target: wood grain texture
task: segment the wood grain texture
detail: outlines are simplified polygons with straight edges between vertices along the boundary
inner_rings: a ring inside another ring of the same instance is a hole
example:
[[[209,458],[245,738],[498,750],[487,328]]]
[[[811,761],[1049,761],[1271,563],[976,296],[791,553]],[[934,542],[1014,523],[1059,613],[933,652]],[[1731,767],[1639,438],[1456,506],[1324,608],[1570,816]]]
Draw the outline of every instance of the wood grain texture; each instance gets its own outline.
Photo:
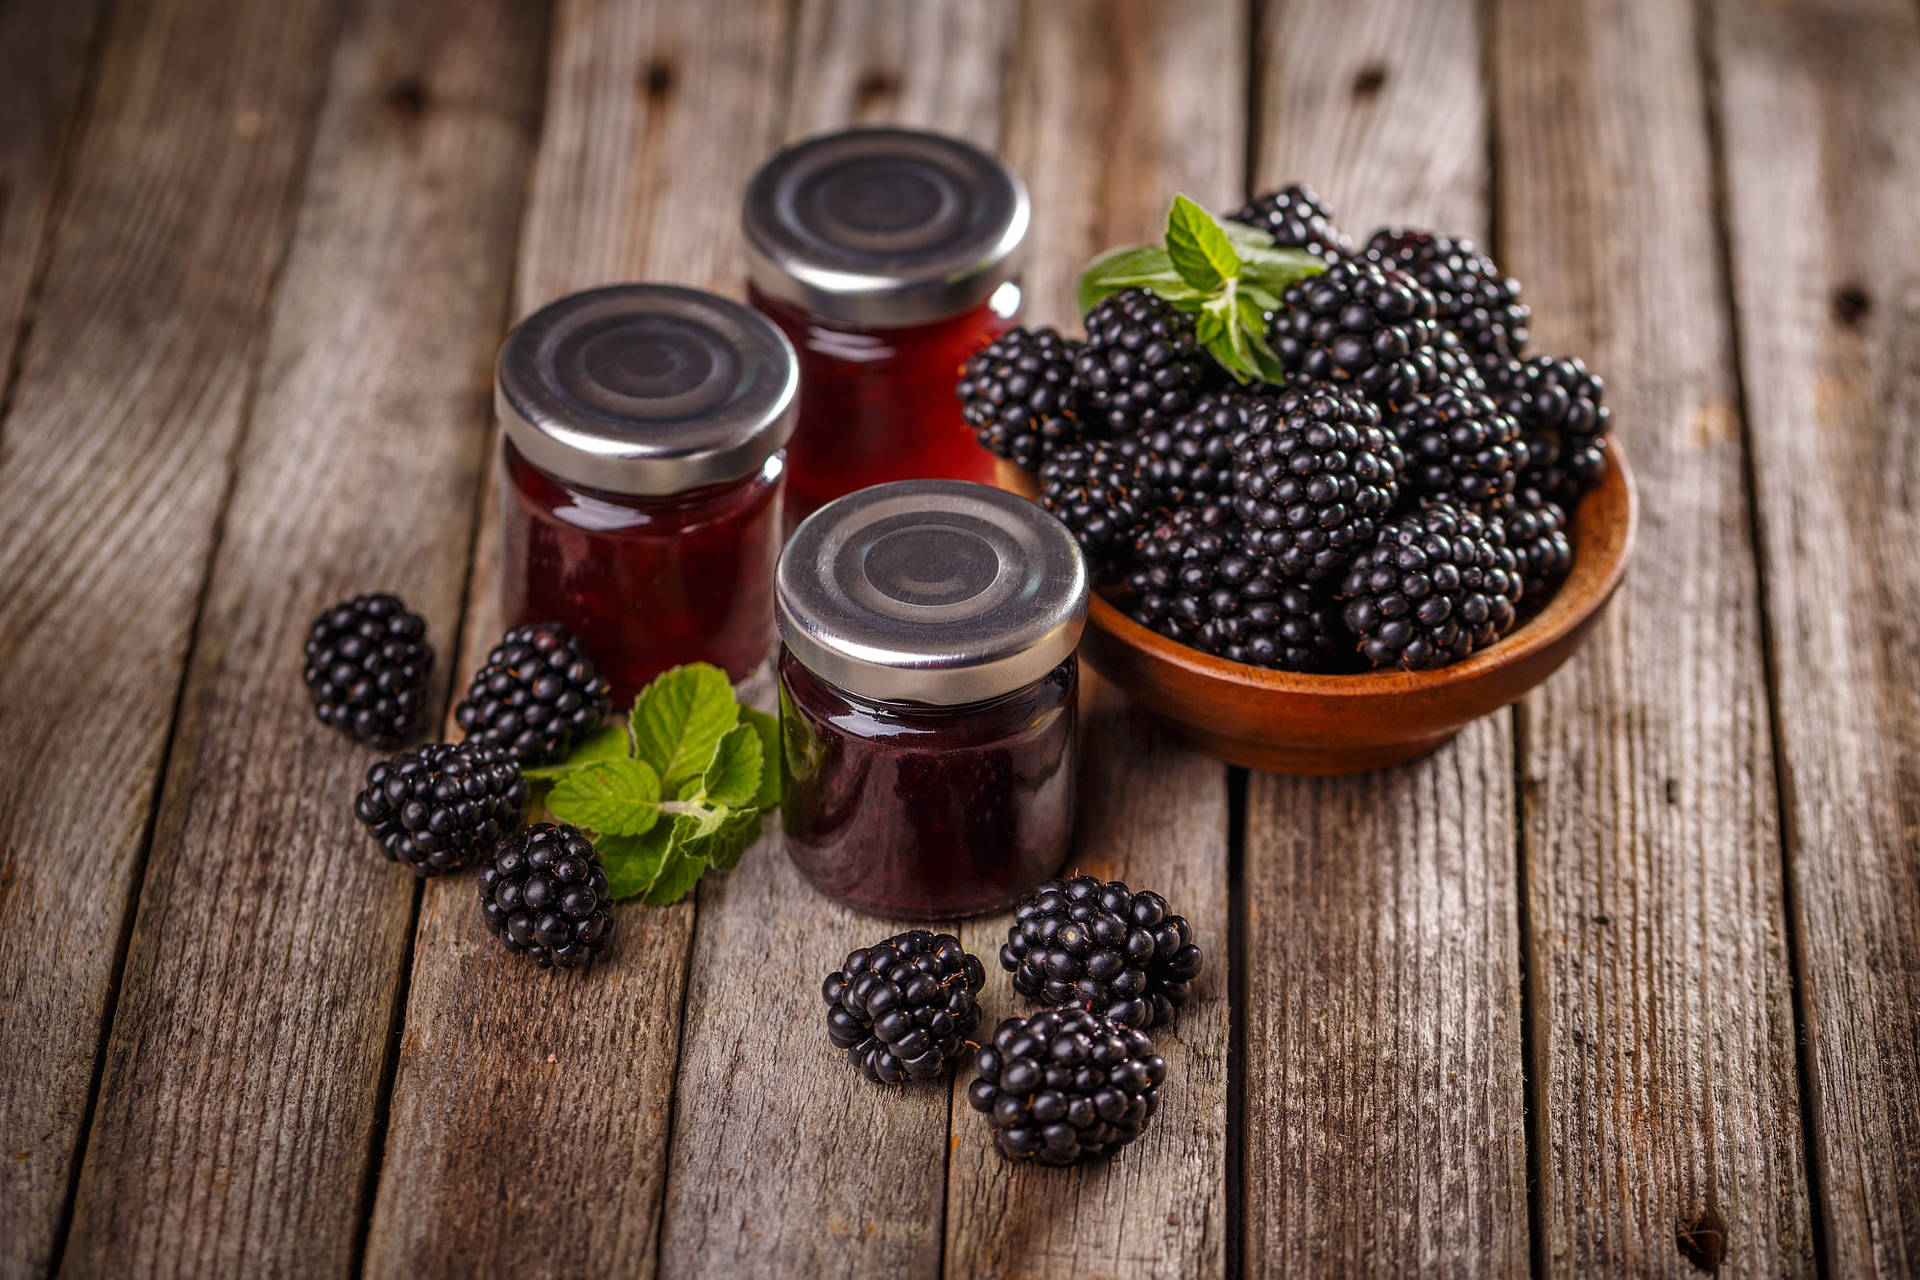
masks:
[[[286,241],[294,186],[324,72],[313,50],[326,41],[326,3],[292,0],[271,14],[222,0],[135,0],[120,6],[100,57],[87,125],[70,161],[71,177],[0,447],[0,761],[0,1056],[9,1066],[0,1076],[0,1271],[32,1271],[50,1260],[71,1181],[116,963],[135,887],[195,612],[258,352],[256,338],[272,273]]]
[[[1819,1212],[1829,1274],[1894,1277],[1920,1273],[1920,765],[1920,570],[1914,562],[1920,524],[1920,256],[1911,233],[1920,189],[1920,13],[1911,3],[1717,5],[1713,27],[1732,263],[1773,653],[1789,869],[1792,883]]]
[[[1160,1110],[1143,1138],[1111,1160],[1064,1171],[1009,1164],[993,1150],[986,1122],[965,1100],[971,1068],[956,1073],[945,1223],[947,1273],[954,1276],[1089,1275],[1222,1276],[1227,1255],[1227,1057],[1230,1023],[1226,769],[1183,745],[1083,667],[1082,798],[1074,851],[1067,868],[1156,890],[1191,921],[1209,964],[1177,1026],[1154,1034],[1169,1067]],[[1029,5],[1018,36],[1007,118],[1006,157],[1030,185],[1035,208],[1026,323],[1077,327],[1072,281],[1088,257],[1112,245],[1156,238],[1176,190],[1216,207],[1233,202],[1243,184],[1246,13],[1236,0],[1214,0],[1198,6],[1080,3]],[[961,938],[990,968],[984,1033],[1002,1017],[1030,1012],[996,962],[1011,916],[1005,914],[966,923]],[[1106,78],[1084,74],[1089,65],[1109,68]]]
[[[1019,9],[1008,0],[800,0],[790,67],[791,97],[783,136],[789,140],[853,125],[895,125],[939,130],[993,151],[1000,145],[1007,53]]]
[[[693,900],[665,910],[628,905],[615,913],[616,940],[603,959],[584,972],[540,972],[486,935],[470,876],[428,886],[416,935],[415,963],[366,1270],[375,1275],[655,1273]],[[556,13],[544,130],[521,238],[516,315],[576,288],[617,280],[656,279],[737,293],[742,266],[735,211],[748,174],[777,137],[786,7],[777,0],[715,7],[691,0],[637,7],[611,0],[574,0]],[[459,669],[463,682],[499,637],[497,514],[490,499],[481,522]]]
[[[315,722],[297,673],[307,623],[332,601],[370,589],[397,588],[443,643],[454,631],[486,436],[484,407],[538,101],[542,13],[516,0],[379,0],[351,16],[338,49],[292,248],[275,304],[261,382],[191,663],[67,1252],[70,1273],[348,1274],[352,1269],[377,1103],[412,919],[414,877],[384,860],[352,816],[350,800],[378,751],[350,744]]]
[[[1523,707],[1520,724],[1536,1111],[1543,1140],[1540,1214],[1547,1271],[1684,1275],[1721,1262],[1743,1274],[1808,1274],[1814,1265],[1800,1123],[1773,764],[1726,295],[1716,231],[1705,97],[1692,9],[1658,2],[1541,4],[1499,3],[1494,34],[1503,265],[1528,284],[1536,350],[1581,353],[1606,377],[1616,428],[1629,445],[1645,496],[1637,566],[1587,653]]]
[[[1345,779],[1250,777],[1245,861],[1246,909],[1245,1263],[1248,1274],[1524,1273],[1529,1248],[1511,722],[1505,712],[1477,721],[1436,755],[1395,770]],[[1318,187],[1349,234],[1361,240],[1380,223],[1410,224],[1481,237],[1487,223],[1486,117],[1477,4],[1407,0],[1360,10],[1336,3],[1286,3],[1269,8],[1263,34],[1255,191],[1302,179]]]

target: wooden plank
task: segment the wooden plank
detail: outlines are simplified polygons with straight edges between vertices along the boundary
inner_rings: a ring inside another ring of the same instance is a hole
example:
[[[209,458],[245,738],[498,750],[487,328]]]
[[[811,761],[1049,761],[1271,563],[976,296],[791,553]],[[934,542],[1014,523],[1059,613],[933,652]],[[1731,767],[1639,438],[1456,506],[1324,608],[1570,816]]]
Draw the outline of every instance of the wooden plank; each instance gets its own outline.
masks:
[[[1911,550],[1920,543],[1920,452],[1913,300],[1920,289],[1920,261],[1911,234],[1920,178],[1920,20],[1906,0],[1846,4],[1716,5],[1714,26],[1731,254],[1771,638],[1789,868],[1815,1175],[1826,1267],[1831,1275],[1906,1277],[1920,1271],[1920,780],[1919,574]]]
[[[860,1078],[826,1042],[816,984],[850,951],[903,929],[838,907],[799,879],[774,833],[749,852],[733,875],[703,883],[683,1021],[660,1269],[668,1275],[935,1275],[940,1263],[950,1094],[936,1084],[889,1090]],[[953,132],[988,147],[998,146],[1003,85],[1000,53],[1011,33],[1013,9],[955,0],[916,5],[810,0],[799,9],[784,134],[793,138],[854,123],[899,123]],[[770,976],[791,984],[797,1003],[789,1033],[771,1040],[765,1035]],[[770,675],[750,686],[767,710],[774,709]]]
[[[469,877],[428,886],[416,935],[415,964],[366,1269],[375,1275],[654,1273],[693,907],[619,909],[614,947],[585,973],[538,972],[485,934]],[[517,314],[571,290],[612,280],[655,278],[738,293],[743,271],[733,214],[749,173],[777,136],[787,10],[782,0],[717,7],[689,0],[640,7],[610,0],[569,0],[556,13],[544,131],[521,240]],[[490,501],[478,537],[460,671],[476,670],[499,635],[497,516]]]
[[[414,878],[383,860],[352,816],[350,800],[377,751],[350,745],[315,723],[296,672],[307,622],[333,599],[390,586],[425,613],[442,648],[454,633],[486,438],[483,413],[537,111],[543,13],[517,0],[377,0],[351,17],[336,56],[293,245],[274,307],[264,371],[192,660],[66,1255],[70,1272],[349,1274],[353,1267],[379,1094],[411,926]]]
[[[1582,353],[1607,379],[1614,420],[1640,477],[1643,505],[1636,567],[1586,652],[1524,707],[1519,723],[1536,1113],[1540,1120],[1539,1251],[1548,1271],[1685,1275],[1724,1264],[1744,1274],[1808,1274],[1814,1265],[1800,1125],[1772,752],[1725,288],[1716,233],[1707,112],[1692,8],[1645,0],[1543,6],[1515,0],[1497,5],[1494,34],[1503,264],[1527,284],[1538,350]]]
[[[1249,780],[1246,828],[1245,1261],[1250,1274],[1524,1272],[1529,1254],[1510,716],[1483,719],[1434,756],[1400,769],[1352,778],[1306,779],[1255,775]],[[1319,0],[1270,7],[1259,45],[1263,60],[1255,190],[1302,178],[1318,187],[1349,234],[1362,239],[1379,223],[1432,227],[1486,241],[1488,172],[1479,6],[1469,0],[1402,0],[1365,9]]]
[[[1226,1268],[1229,999],[1228,802],[1225,767],[1179,744],[1085,668],[1082,801],[1074,854],[1067,867],[1162,893],[1193,925],[1208,965],[1176,1027],[1156,1032],[1156,1046],[1169,1063],[1161,1110],[1141,1140],[1111,1160],[1064,1171],[1008,1164],[994,1151],[985,1121],[966,1101],[970,1067],[955,1074],[945,1222],[945,1269],[951,1275],[1144,1275],[1221,1276]],[[1083,262],[1107,246],[1156,238],[1174,191],[1216,206],[1230,205],[1243,187],[1247,12],[1236,0],[1182,7],[1078,2],[1029,5],[1016,42],[1007,119],[1006,156],[1031,185],[1035,214],[1027,287],[1031,322],[1077,328],[1072,285]],[[960,936],[989,967],[983,1038],[1001,1017],[1032,1010],[1014,994],[996,958],[1011,915],[968,921]]]
[[[0,1123],[8,1156],[0,1165],[0,1271],[44,1268],[56,1251],[105,1019],[196,609],[254,367],[265,293],[288,234],[293,190],[324,71],[314,53],[326,35],[326,0],[292,0],[270,12],[223,0],[133,0],[120,6],[99,58],[86,126],[74,145],[66,193],[0,444],[0,777],[0,1061]]]

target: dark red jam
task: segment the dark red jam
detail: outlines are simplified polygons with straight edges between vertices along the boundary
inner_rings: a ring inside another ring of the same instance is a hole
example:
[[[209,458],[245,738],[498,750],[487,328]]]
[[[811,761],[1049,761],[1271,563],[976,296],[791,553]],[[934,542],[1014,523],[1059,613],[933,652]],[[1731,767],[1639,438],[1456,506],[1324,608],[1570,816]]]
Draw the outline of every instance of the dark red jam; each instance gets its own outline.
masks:
[[[918,477],[940,477],[991,483],[995,462],[963,420],[954,389],[959,370],[969,357],[1010,328],[1018,288],[1008,283],[996,299],[932,323],[888,328],[861,328],[784,303],[750,286],[748,300],[781,328],[796,349],[801,373],[798,425],[789,445],[789,508],[795,520],[840,495],[881,482]]]
[[[503,442],[503,606],[510,622],[558,620],[579,635],[612,685],[615,707],[625,707],[651,678],[675,665],[703,660],[723,668],[737,682],[767,659],[773,644],[772,569],[781,543],[782,460],[777,454],[756,472],[738,480],[662,496],[603,493],[567,483],[530,464],[510,443]]]
[[[1037,682],[989,701],[950,706],[872,701],[833,687],[783,649],[779,663],[785,792],[782,813],[789,854],[802,874],[825,894],[862,910],[890,918],[933,920],[985,913],[1006,907],[1059,868],[1068,851],[1076,798],[1077,659],[1070,656]]]

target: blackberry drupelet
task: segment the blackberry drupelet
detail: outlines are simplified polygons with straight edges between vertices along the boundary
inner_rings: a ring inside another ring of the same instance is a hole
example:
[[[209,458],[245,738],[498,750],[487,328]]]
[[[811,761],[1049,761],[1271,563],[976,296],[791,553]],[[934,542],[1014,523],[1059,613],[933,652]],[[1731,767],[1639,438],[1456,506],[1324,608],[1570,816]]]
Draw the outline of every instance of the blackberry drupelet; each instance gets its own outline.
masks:
[[[996,1147],[1007,1160],[1064,1166],[1082,1159],[1109,1156],[1137,1138],[1155,1113],[1166,1068],[1145,1033],[1082,1009],[1045,1009],[1026,1018],[1006,1018],[995,1031],[992,1042],[974,1055],[978,1077],[968,1089],[969,1104],[987,1115]]]
[[[465,742],[459,744],[433,743],[414,748],[374,765],[366,774],[366,786],[356,797],[354,811],[391,860],[404,863],[424,877],[446,873],[486,854],[520,825],[528,788],[510,753],[478,742]]]
[[[465,699],[456,707],[456,721],[469,736],[510,751],[523,767],[533,767],[563,758],[579,738],[591,730],[606,716],[610,707],[610,685],[586,655],[579,639],[559,623],[525,624],[508,630],[490,654],[487,666],[474,676]]]
[[[531,957],[540,967],[572,968],[586,965],[610,940],[612,931],[610,887],[598,852],[581,831],[569,825],[540,823],[501,845],[479,875],[479,895],[487,927],[511,951]]]
[[[1193,319],[1147,290],[1135,288],[1116,293],[1095,306],[1085,317],[1086,338],[1073,366],[1089,435],[1124,436],[1152,429],[1184,412],[1211,378],[1218,374],[1218,366],[1196,339]]]
[[[1470,240],[1443,236],[1431,232],[1395,229],[1376,232],[1365,249],[1366,259],[1408,274],[1434,295],[1441,325],[1458,336],[1475,359],[1494,360],[1512,358],[1525,350],[1531,309],[1521,300],[1519,281],[1501,275],[1492,260],[1478,251]]]
[[[983,447],[1031,472],[1037,470],[1045,455],[1076,441],[1081,433],[1073,367],[1081,344],[1063,337],[1050,327],[1037,330],[1014,328],[969,359],[956,388],[966,422],[973,427]]]
[[[1245,527],[1247,545],[1270,558],[1281,576],[1296,581],[1315,581],[1335,573],[1372,534],[1398,498],[1400,450],[1381,426],[1378,408],[1352,388],[1333,383],[1304,381],[1288,385],[1253,409],[1248,436],[1234,468],[1235,509]]]
[[[1242,391],[1204,393],[1190,408],[1142,436],[1145,472],[1164,501],[1175,508],[1230,495],[1235,450],[1245,438],[1254,398]]]
[[[1489,388],[1502,408],[1517,420],[1530,457],[1521,484],[1535,487],[1570,510],[1603,471],[1610,411],[1604,404],[1604,382],[1577,358],[1538,357],[1489,363],[1484,369]]]
[[[1129,438],[1099,444],[1083,443],[1046,458],[1039,471],[1039,497],[1042,506],[1061,520],[1080,543],[1095,583],[1115,580],[1124,569],[1132,544],[1149,520],[1160,498],[1145,470],[1139,441]]]
[[[1188,984],[1199,974],[1203,960],[1186,919],[1170,913],[1163,897],[1149,891],[1133,892],[1119,882],[1102,883],[1085,875],[1043,882],[1018,905],[999,959],[1019,993],[1050,1005],[1077,1005],[1142,1031],[1169,1022],[1188,996]]]
[[[1506,546],[1514,553],[1522,581],[1522,601],[1537,604],[1549,597],[1571,568],[1573,553],[1566,530],[1568,521],[1564,508],[1533,486],[1525,486],[1493,506],[1491,515],[1503,528]]]
[[[1328,261],[1352,252],[1351,242],[1334,224],[1330,213],[1312,188],[1303,184],[1295,184],[1255,198],[1231,216],[1231,220],[1256,227],[1272,234],[1278,247],[1304,249]]]
[[[953,935],[914,929],[848,954],[842,967],[827,976],[822,987],[829,1038],[865,1076],[882,1084],[938,1078],[962,1051],[980,1016],[976,994],[984,982],[984,967]]]
[[[434,653],[425,640],[426,623],[393,594],[378,593],[359,596],[329,608],[313,621],[306,641],[303,676],[317,718],[355,740],[384,748],[398,747],[416,730],[428,700],[427,686]]]
[[[1375,667],[1436,668],[1455,662],[1500,637],[1513,625],[1521,583],[1515,556],[1505,547],[1501,530],[1476,513],[1439,501],[1432,501],[1382,528],[1373,544],[1352,561],[1340,590],[1346,625],[1359,640],[1362,656]]]
[[[1312,379],[1350,382],[1382,404],[1428,388],[1434,375],[1432,350],[1440,332],[1433,295],[1412,278],[1390,268],[1350,258],[1336,263],[1325,272],[1296,282],[1287,288],[1270,330],[1270,341],[1287,370]]]
[[[1511,494],[1528,455],[1515,420],[1500,409],[1487,393],[1444,385],[1437,391],[1414,394],[1399,404],[1387,423],[1403,453],[1402,484],[1409,495],[1445,498],[1464,506],[1480,507]]]

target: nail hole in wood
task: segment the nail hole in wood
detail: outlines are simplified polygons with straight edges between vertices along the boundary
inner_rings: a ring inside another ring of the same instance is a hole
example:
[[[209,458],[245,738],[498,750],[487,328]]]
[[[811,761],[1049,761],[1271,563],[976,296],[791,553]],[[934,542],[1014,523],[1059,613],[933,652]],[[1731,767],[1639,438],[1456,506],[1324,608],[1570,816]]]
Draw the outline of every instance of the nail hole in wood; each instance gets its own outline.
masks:
[[[674,68],[670,61],[663,59],[653,59],[647,64],[643,72],[642,81],[645,94],[649,99],[657,101],[666,97],[672,92],[676,78]]]
[[[425,113],[430,103],[430,95],[426,85],[418,76],[408,75],[395,80],[386,90],[384,97],[387,106],[399,114],[416,117]]]
[[[1836,318],[1843,326],[1856,327],[1872,310],[1872,298],[1861,285],[1850,283],[1837,288],[1833,295],[1833,310]]]
[[[1364,65],[1356,73],[1352,82],[1352,95],[1357,98],[1370,98],[1378,94],[1384,86],[1388,77],[1388,68],[1382,63],[1375,62]]]
[[[1682,1223],[1676,1232],[1676,1241],[1679,1252],[1697,1270],[1709,1273],[1716,1272],[1724,1260],[1727,1249],[1727,1231],[1725,1222],[1714,1209],[1710,1208],[1688,1222]]]
[[[1676,805],[1679,801],[1678,783],[1676,778],[1670,777],[1665,779],[1664,788],[1665,801],[1669,805]]]
[[[855,86],[856,107],[861,110],[867,110],[890,101],[896,97],[901,86],[898,76],[884,69],[874,68],[864,72]]]

